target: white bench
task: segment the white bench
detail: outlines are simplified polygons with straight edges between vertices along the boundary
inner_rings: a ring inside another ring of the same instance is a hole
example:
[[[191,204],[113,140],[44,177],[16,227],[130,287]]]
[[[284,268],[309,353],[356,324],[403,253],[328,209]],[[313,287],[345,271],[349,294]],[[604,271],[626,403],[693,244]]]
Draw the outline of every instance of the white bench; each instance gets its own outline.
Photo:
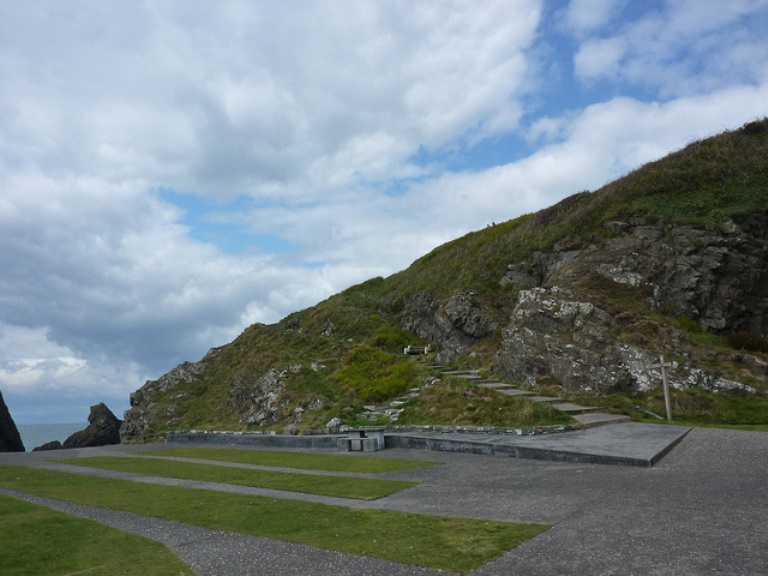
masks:
[[[410,345],[405,347],[403,351],[405,355],[424,355],[429,353],[431,349],[431,346],[418,346]]]

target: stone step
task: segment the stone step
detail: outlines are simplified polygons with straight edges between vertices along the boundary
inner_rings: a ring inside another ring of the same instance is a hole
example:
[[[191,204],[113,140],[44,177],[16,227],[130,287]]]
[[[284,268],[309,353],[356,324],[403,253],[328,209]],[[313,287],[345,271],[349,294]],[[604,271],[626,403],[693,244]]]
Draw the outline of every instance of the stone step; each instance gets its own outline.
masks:
[[[502,388],[500,389],[496,389],[497,392],[508,396],[515,397],[529,397],[533,396],[533,393],[529,391],[521,390],[513,388]]]
[[[583,414],[577,414],[572,417],[576,420],[587,427],[587,428],[592,427],[623,422],[628,422],[632,420],[629,416],[596,412]]]
[[[588,406],[583,406],[567,402],[557,403],[553,404],[553,407],[570,415],[581,414],[598,411],[600,407]]]
[[[442,374],[450,376],[458,376],[462,377],[469,376],[474,376],[479,378],[478,372],[473,370],[442,370]]]
[[[509,384],[501,382],[495,381],[488,381],[484,382],[474,382],[475,385],[486,388],[495,389],[514,389],[514,387]]]
[[[563,399],[558,397],[538,396],[533,396],[529,399],[542,403],[562,403]]]

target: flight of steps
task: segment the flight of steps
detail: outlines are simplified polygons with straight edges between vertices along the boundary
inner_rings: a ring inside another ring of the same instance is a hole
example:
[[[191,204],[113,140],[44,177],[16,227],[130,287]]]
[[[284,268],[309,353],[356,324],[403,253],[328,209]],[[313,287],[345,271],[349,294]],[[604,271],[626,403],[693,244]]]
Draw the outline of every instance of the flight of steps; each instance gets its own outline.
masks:
[[[538,396],[532,392],[516,388],[510,384],[496,380],[484,379],[474,370],[451,370],[439,365],[434,365],[430,367],[447,376],[451,376],[464,379],[477,386],[488,388],[505,395],[516,397],[526,397],[536,402],[549,403],[555,408],[570,415],[577,421],[587,427],[592,427],[607,424],[630,421],[629,416],[604,413],[600,412],[598,407],[577,405],[556,397]]]

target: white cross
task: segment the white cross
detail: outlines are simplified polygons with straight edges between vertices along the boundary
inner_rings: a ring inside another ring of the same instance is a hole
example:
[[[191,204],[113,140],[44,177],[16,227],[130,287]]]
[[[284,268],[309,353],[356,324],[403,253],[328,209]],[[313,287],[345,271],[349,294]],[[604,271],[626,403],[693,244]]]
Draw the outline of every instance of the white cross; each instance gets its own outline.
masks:
[[[649,368],[660,368],[661,372],[663,387],[667,420],[672,421],[670,397],[668,384],[666,372],[666,368],[671,368],[675,365],[669,362],[665,363],[663,356],[660,356],[660,361],[656,364],[651,364]]]

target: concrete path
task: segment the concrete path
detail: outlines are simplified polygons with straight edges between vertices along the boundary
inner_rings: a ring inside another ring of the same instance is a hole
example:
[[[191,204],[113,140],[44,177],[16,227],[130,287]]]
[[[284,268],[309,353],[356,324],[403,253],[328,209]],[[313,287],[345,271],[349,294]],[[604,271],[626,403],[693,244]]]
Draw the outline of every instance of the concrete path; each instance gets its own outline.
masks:
[[[768,499],[766,495],[768,452],[767,434],[713,429],[694,429],[654,467],[612,466],[589,463],[490,457],[456,452],[437,452],[396,449],[369,454],[365,456],[441,461],[445,465],[387,474],[381,477],[420,481],[420,485],[379,500],[354,505],[383,509],[520,522],[552,523],[552,528],[472,573],[476,576],[520,575],[541,576],[578,574],[601,575],[768,575]],[[45,504],[166,542],[202,576],[255,575],[353,574],[430,575],[439,572],[430,570],[241,535],[206,530],[132,515],[44,500]],[[145,446],[117,446],[55,453],[0,454],[0,463],[48,466],[50,457],[141,452]],[[311,501],[317,497],[292,495]]]

